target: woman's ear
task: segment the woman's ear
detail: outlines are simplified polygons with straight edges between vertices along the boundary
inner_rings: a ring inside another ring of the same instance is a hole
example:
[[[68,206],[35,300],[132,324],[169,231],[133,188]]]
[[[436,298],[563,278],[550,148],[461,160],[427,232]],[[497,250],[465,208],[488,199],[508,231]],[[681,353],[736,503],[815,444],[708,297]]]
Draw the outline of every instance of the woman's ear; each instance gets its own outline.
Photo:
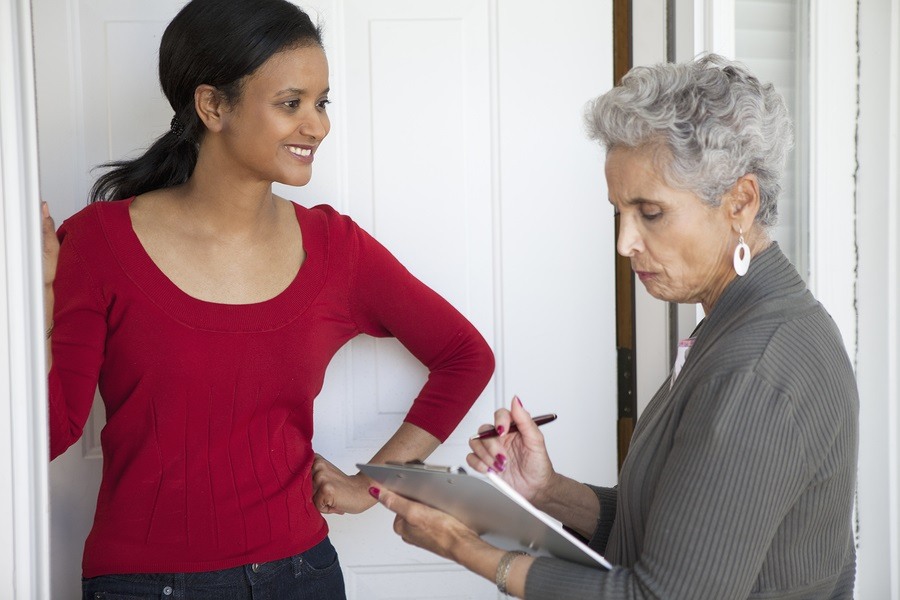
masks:
[[[727,199],[730,215],[732,219],[733,229],[737,232],[741,230],[748,231],[752,225],[760,208],[760,198],[758,181],[755,174],[745,174],[739,178],[728,194]]]
[[[195,89],[194,97],[195,109],[200,119],[209,131],[218,132],[222,130],[223,124],[222,118],[226,108],[224,99],[218,89],[213,86],[206,84],[202,84]]]

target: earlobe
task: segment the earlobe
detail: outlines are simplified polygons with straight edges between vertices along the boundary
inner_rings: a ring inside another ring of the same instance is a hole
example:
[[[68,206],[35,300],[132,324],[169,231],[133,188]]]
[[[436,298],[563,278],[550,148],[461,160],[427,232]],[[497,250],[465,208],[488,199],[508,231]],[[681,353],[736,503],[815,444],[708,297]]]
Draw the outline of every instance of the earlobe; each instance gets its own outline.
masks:
[[[197,87],[194,94],[194,99],[195,109],[200,119],[205,125],[207,130],[215,132],[221,131],[223,124],[222,120],[224,105],[220,93],[214,86],[204,84]]]

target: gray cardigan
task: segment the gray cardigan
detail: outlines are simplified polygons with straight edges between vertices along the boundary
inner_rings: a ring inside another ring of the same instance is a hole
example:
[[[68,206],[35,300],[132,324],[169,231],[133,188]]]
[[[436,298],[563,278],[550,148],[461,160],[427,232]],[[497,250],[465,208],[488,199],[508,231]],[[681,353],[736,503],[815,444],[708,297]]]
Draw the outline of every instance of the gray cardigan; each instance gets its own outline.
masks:
[[[616,565],[612,571],[595,570],[555,559],[537,558],[526,579],[526,599],[688,599],[692,600],[852,598],[855,575],[855,546],[850,522],[856,482],[858,427],[858,395],[854,374],[837,328],[775,243],[753,259],[747,276],[733,280],[697,331],[694,345],[674,384],[667,379],[639,419],[617,488],[593,488],[602,506],[591,545]]]

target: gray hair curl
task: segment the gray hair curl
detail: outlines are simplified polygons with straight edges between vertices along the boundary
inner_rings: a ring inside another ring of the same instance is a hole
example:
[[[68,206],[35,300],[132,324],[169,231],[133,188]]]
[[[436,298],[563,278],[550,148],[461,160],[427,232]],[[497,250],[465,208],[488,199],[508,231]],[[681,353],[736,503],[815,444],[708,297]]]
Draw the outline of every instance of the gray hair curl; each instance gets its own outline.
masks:
[[[743,65],[714,54],[707,54],[693,61],[679,64],[665,63],[647,67],[636,67],[623,77],[621,84],[587,104],[585,119],[590,137],[600,142],[608,151],[618,146],[633,148],[660,146],[668,150],[669,160],[662,164],[663,177],[669,185],[692,191],[711,206],[719,205],[724,194],[745,174],[754,174],[759,182],[760,208],[755,220],[766,229],[776,223],[777,204],[787,154],[793,144],[793,129],[783,98],[771,83],[763,84]]]

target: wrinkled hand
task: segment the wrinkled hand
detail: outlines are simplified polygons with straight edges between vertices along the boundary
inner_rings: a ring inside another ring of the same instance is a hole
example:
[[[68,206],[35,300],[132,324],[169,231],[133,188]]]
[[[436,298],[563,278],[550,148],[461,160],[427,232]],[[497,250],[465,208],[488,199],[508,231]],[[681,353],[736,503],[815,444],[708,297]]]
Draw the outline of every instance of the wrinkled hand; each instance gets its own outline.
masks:
[[[42,220],[42,250],[43,278],[44,286],[51,289],[55,279],[60,245],[57,237],[55,224],[49,212],[49,208],[46,202],[41,202]]]
[[[466,545],[484,544],[476,533],[451,515],[383,489],[379,491],[374,487],[372,493],[378,495],[378,501],[387,508],[396,514],[393,528],[403,541],[451,560],[458,561],[455,551]]]
[[[324,514],[342,514],[349,513],[354,514],[363,512],[375,504],[374,498],[367,492],[372,483],[369,478],[361,474],[349,476],[343,472],[319,454],[315,454],[311,473],[313,488],[313,501],[317,509]]]
[[[544,437],[530,415],[523,407],[518,397],[514,397],[510,410],[500,409],[495,412],[495,428],[502,431],[500,436],[478,440],[470,440],[469,444],[473,452],[466,457],[468,465],[482,473],[490,469],[497,473],[508,483],[532,503],[550,483],[555,473],[545,445]],[[508,433],[512,422],[516,423],[519,432]],[[483,425],[478,431],[490,429],[491,425]]]

